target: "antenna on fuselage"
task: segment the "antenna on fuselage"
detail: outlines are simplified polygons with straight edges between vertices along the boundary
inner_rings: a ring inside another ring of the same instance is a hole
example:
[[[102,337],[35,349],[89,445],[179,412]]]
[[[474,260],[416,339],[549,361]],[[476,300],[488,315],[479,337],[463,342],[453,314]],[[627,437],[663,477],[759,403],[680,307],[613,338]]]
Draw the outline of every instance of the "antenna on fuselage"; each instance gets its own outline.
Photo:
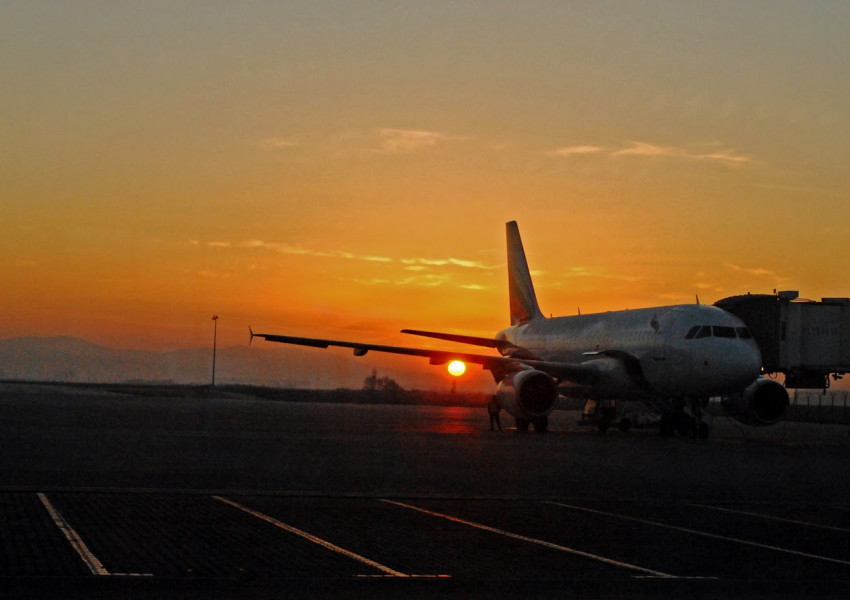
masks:
[[[698,294],[694,295],[696,296],[696,304],[699,305],[700,305],[700,302]]]

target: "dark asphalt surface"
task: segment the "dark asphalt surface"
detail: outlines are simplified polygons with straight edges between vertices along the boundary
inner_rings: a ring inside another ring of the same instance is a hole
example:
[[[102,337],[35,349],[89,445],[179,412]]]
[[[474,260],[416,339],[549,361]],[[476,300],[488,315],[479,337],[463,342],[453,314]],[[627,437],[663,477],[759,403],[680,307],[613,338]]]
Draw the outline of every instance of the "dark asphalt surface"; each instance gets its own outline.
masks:
[[[845,597],[850,585],[850,436],[846,427],[785,424],[754,432],[717,419],[710,441],[666,440],[649,431],[600,435],[576,426],[577,413],[555,413],[551,433],[488,432],[485,409],[290,403],[231,397],[195,398],[136,397],[52,386],[1,384],[0,401],[0,597],[360,597],[514,596],[541,597]]]

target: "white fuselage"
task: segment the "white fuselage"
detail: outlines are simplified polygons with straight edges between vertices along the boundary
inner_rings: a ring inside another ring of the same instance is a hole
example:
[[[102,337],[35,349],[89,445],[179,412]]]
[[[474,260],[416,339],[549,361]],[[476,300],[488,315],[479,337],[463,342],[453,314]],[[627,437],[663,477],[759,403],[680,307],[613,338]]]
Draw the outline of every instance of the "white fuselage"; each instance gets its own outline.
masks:
[[[509,327],[496,335],[529,352],[537,360],[577,364],[594,365],[600,372],[599,380],[590,386],[562,381],[560,388],[565,395],[592,398],[706,398],[740,391],[755,381],[761,370],[761,353],[741,320],[717,307],[694,304],[641,309],[565,317],[534,319],[523,325]]]

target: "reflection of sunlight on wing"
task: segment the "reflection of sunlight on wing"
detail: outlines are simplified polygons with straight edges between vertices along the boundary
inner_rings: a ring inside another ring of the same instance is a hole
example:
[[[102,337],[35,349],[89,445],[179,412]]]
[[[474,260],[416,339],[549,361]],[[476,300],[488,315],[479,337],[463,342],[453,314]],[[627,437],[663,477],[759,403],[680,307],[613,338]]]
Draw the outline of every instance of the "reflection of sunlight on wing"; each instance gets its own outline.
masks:
[[[466,370],[466,364],[459,360],[454,360],[449,363],[447,368],[449,373],[454,376],[458,377],[464,374]]]

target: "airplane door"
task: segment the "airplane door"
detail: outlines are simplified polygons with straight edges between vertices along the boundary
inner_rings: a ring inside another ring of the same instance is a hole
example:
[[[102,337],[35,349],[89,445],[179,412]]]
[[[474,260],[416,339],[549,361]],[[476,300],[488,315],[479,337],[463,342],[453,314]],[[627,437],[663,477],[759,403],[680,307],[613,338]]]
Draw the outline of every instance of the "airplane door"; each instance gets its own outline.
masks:
[[[650,324],[655,331],[653,342],[653,350],[652,355],[654,361],[667,361],[667,349],[669,345],[671,332],[678,315],[675,311],[668,311],[660,315],[652,317]]]
[[[671,354],[672,334],[673,326],[679,315],[671,310],[657,315],[652,318],[650,325],[654,331],[652,342],[651,359],[646,373],[647,377],[655,391],[663,395],[671,392],[670,387],[672,373],[676,368],[674,364],[675,356]]]

